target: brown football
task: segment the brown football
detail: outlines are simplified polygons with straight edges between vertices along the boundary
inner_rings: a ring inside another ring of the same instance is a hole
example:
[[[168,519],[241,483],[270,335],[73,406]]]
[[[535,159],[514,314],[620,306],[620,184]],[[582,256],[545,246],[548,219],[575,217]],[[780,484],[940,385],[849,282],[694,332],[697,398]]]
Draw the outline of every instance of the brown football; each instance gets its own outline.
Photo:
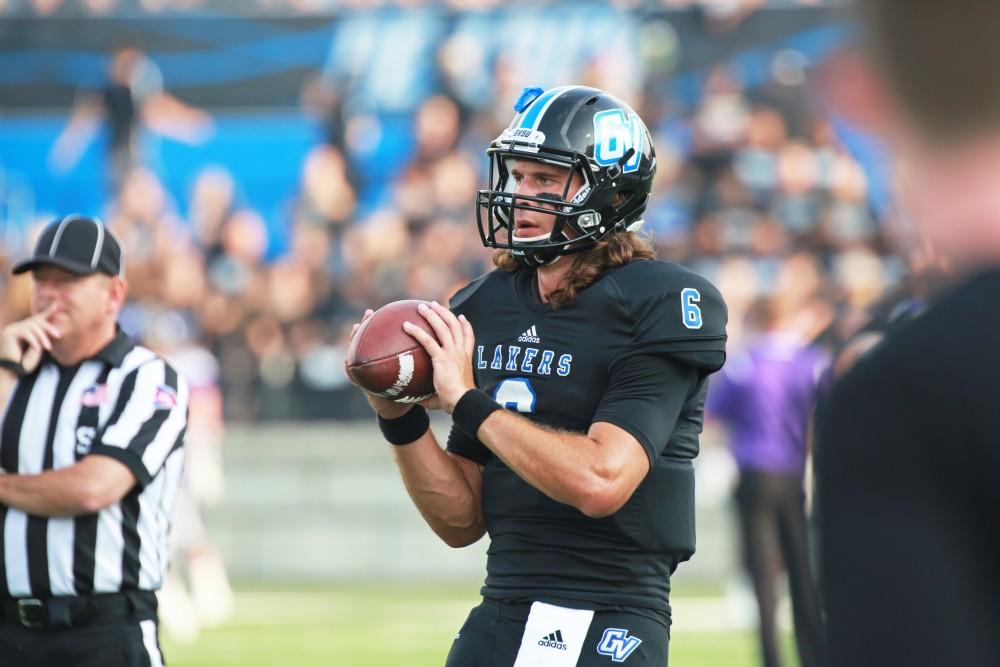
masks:
[[[418,311],[417,306],[425,302],[418,300],[402,300],[389,303],[376,311],[371,318],[361,325],[351,340],[347,354],[347,371],[355,383],[371,393],[399,402],[415,402],[430,397],[434,392],[432,366],[430,357],[418,341],[403,330],[402,325],[407,320],[434,335],[430,326]]]

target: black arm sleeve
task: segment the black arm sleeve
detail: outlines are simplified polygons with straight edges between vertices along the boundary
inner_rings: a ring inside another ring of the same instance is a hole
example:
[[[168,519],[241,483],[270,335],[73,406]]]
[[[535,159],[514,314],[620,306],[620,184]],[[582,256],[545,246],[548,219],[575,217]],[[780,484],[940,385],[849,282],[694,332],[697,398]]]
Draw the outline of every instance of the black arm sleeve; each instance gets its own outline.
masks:
[[[592,420],[614,424],[632,434],[644,448],[652,465],[668,443],[683,407],[698,383],[700,376],[697,369],[662,355],[635,354],[622,357],[611,365],[609,386]]]
[[[446,449],[449,453],[457,455],[473,461],[480,465],[484,465],[495,455],[477,439],[470,436],[464,431],[453,424],[448,436]]]

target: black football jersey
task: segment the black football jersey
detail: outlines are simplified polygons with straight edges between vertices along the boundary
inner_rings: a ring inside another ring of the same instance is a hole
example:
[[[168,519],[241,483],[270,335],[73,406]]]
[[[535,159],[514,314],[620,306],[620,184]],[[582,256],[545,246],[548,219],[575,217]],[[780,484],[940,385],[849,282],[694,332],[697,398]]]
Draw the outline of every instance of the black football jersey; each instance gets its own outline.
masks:
[[[484,465],[482,503],[490,543],[484,595],[495,598],[538,600],[600,608],[622,606],[668,611],[669,577],[678,563],[689,558],[695,549],[693,466],[701,430],[708,374],[721,368],[725,358],[727,309],[717,289],[700,276],[674,263],[640,260],[608,272],[567,306],[555,309],[539,300],[534,271],[492,271],[460,290],[450,302],[453,312],[467,316],[477,336],[473,363],[478,386],[505,407],[546,426],[585,434],[596,420],[612,423],[631,433],[645,449],[652,469],[626,504],[612,516],[594,519],[541,493],[513,472],[476,438],[453,426],[447,450]]]

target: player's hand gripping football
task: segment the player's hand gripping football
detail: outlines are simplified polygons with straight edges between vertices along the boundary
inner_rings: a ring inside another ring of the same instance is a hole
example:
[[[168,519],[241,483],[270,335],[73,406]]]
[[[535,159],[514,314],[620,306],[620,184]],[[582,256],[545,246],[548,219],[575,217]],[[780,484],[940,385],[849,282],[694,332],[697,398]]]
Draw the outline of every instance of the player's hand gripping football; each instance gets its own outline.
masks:
[[[371,393],[365,390],[354,382],[350,374],[346,372],[347,360],[346,357],[344,361],[345,367],[345,372],[350,380],[363,391],[370,405],[375,412],[384,419],[393,419],[401,417],[411,409],[412,404],[399,403],[391,400]],[[351,339],[355,336],[359,328],[374,315],[373,309],[367,309],[364,314],[361,322],[353,324],[351,335]]]
[[[402,328],[423,346],[431,357],[436,396],[421,403],[427,407],[440,408],[451,414],[458,400],[470,389],[475,388],[472,359],[475,342],[472,326],[464,315],[456,317],[451,311],[435,301],[428,305],[421,305],[418,309],[435,332],[436,338],[410,322],[405,322]]]

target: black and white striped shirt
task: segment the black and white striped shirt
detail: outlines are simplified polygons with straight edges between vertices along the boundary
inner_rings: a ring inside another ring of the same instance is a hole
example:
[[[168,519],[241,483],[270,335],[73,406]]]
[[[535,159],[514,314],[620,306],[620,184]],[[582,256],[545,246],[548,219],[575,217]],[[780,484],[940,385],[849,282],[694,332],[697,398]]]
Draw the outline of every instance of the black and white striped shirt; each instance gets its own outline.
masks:
[[[168,529],[182,471],[188,406],[188,387],[168,363],[121,332],[99,354],[74,367],[60,367],[47,355],[36,372],[20,380],[11,393],[0,426],[0,468],[9,473],[34,474],[70,466],[91,453],[111,456],[128,466],[139,482],[120,502],[91,515],[51,518],[31,516],[20,510],[0,505],[0,597],[41,597],[158,589],[162,584],[168,562]]]

